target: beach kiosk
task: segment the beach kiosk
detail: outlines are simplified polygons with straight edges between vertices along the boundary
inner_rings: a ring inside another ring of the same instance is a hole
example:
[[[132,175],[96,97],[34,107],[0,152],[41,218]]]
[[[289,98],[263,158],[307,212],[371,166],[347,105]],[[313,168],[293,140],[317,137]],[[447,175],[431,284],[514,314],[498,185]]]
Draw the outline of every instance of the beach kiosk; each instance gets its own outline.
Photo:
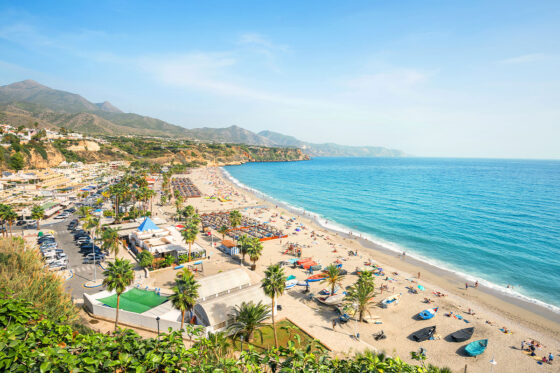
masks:
[[[223,240],[220,247],[220,250],[227,254],[231,256],[240,254],[239,253],[239,248],[233,241],[229,240]]]

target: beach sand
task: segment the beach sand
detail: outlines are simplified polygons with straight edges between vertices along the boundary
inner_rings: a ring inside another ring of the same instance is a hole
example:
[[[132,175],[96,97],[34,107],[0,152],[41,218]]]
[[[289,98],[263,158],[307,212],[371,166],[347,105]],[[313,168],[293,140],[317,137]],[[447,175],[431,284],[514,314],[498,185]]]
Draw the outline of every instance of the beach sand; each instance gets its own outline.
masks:
[[[465,289],[465,281],[449,272],[425,264],[408,257],[403,257],[368,241],[327,230],[307,216],[300,216],[231,183],[218,168],[199,168],[188,175],[205,196],[231,196],[232,202],[221,202],[215,199],[193,198],[186,202],[198,209],[199,213],[237,209],[244,215],[260,219],[283,230],[289,237],[264,242],[263,255],[257,263],[255,273],[261,276],[268,265],[294,257],[283,254],[289,241],[303,246],[303,257],[311,257],[325,267],[338,259],[348,272],[342,287],[352,284],[358,278],[354,271],[370,260],[383,268],[386,275],[395,280],[388,281],[383,277],[376,277],[377,299],[381,300],[394,293],[402,293],[399,303],[386,309],[375,306],[371,308],[371,314],[381,318],[382,324],[359,323],[353,320],[332,330],[332,321],[337,315],[335,310],[308,299],[299,285],[289,290],[278,299],[282,308],[277,319],[287,317],[332,349],[334,355],[340,356],[367,349],[373,349],[391,355],[397,355],[407,362],[413,362],[409,353],[423,347],[427,352],[427,363],[450,367],[453,371],[468,372],[490,372],[492,368],[490,361],[493,357],[498,364],[492,367],[494,372],[560,372],[560,316],[524,302],[517,302],[481,287]],[[541,358],[551,352],[557,357],[553,365],[539,365],[534,358],[519,350],[523,340],[537,340],[543,347],[537,350],[537,357]],[[463,346],[472,341],[489,338],[489,346],[484,354],[477,357],[466,357],[462,352]],[[410,334],[424,327],[437,325],[436,335],[439,339],[418,343],[409,338]],[[213,248],[209,265],[218,268],[240,266],[235,261]],[[474,336],[468,342],[456,343],[447,340],[450,333],[466,327],[475,327]],[[422,310],[439,306],[439,313],[431,320],[416,320],[415,315]],[[298,280],[305,280],[308,276],[303,270],[284,267],[287,275],[295,275]],[[327,286],[319,282],[311,283],[311,293],[315,294]],[[383,330],[387,336],[385,340],[375,341],[372,335]],[[427,289],[412,295],[406,287],[418,288],[418,284]],[[212,245],[207,236],[196,241],[208,248]],[[461,315],[462,319],[444,316],[450,312]],[[433,296],[432,291],[439,291],[448,295],[444,297]],[[510,329],[511,335],[499,331],[503,326]],[[169,205],[163,209],[169,214],[175,209]],[[430,304],[423,303],[425,296],[435,301]],[[358,256],[348,256],[350,250],[357,251]],[[293,219],[290,228],[286,228],[287,219]],[[387,285],[388,289],[380,293],[381,285]],[[215,232],[215,243],[222,236]],[[470,308],[475,315],[466,314]],[[354,337],[359,331],[360,341]],[[295,231],[296,226],[301,228],[300,232]]]

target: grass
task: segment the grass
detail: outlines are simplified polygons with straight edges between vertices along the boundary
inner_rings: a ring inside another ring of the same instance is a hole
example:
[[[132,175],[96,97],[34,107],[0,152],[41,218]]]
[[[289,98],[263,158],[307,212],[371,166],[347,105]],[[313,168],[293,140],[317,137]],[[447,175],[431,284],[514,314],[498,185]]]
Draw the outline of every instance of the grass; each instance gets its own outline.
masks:
[[[296,348],[306,348],[307,346],[312,345],[312,351],[326,351],[327,348],[289,320],[287,318],[276,323],[278,342],[280,346],[287,347],[289,341],[293,341]],[[259,332],[255,333],[253,340],[250,344],[258,350],[265,350],[271,347],[274,347],[274,338],[272,325],[260,329],[262,333],[263,338],[262,342]],[[232,344],[236,350],[241,350],[241,343],[239,339],[235,339]],[[247,342],[244,342],[245,349],[247,346]],[[297,336],[299,336],[299,341]]]

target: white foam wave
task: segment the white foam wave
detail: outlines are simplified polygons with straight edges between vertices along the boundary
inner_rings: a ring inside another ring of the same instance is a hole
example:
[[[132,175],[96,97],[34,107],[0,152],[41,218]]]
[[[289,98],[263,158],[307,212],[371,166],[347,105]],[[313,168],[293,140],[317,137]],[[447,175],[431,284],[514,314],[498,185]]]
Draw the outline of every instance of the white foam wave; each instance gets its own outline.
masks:
[[[544,308],[556,313],[560,314],[560,307],[530,297],[506,287],[478,277],[472,274],[468,274],[457,269],[448,263],[441,262],[435,259],[425,257],[395,243],[386,241],[367,233],[353,230],[343,225],[333,221],[319,214],[277,199],[261,191],[248,186],[244,184],[234,177],[224,168],[220,168],[226,178],[239,187],[248,191],[288,210],[296,214],[310,218],[325,229],[336,232],[367,240],[382,248],[399,254],[405,252],[407,256],[431,266],[439,268],[465,280],[465,281],[472,282],[478,281],[480,285],[501,293],[506,296],[518,299]]]

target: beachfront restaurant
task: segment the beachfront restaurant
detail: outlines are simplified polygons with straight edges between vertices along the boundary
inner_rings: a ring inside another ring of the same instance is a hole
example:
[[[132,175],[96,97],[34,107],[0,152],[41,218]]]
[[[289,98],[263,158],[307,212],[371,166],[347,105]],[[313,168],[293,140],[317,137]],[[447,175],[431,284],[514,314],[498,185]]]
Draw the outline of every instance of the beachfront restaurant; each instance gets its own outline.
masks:
[[[180,232],[176,227],[170,226],[160,227],[154,223],[151,218],[146,217],[136,230],[134,230],[128,234],[128,238],[130,245],[148,251],[157,257],[167,253],[177,252],[178,253],[184,253],[188,252],[188,247],[184,242]],[[206,251],[199,245],[194,242],[191,246],[191,257],[198,259],[206,256]],[[139,251],[135,249],[134,251]]]

